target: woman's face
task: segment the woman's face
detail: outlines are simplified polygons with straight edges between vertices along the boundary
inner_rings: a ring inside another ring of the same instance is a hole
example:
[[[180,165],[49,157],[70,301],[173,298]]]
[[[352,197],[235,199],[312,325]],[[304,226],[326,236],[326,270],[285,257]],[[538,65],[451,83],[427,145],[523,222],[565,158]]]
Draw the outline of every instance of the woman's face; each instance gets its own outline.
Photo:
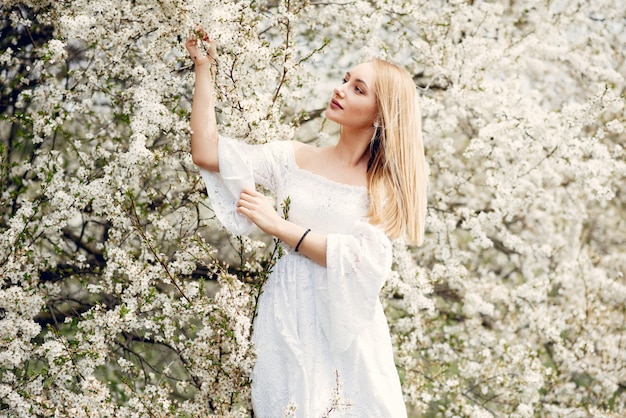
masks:
[[[325,113],[327,119],[331,120],[345,127],[360,129],[371,129],[377,118],[377,109],[374,85],[376,75],[373,64],[369,62],[365,62],[356,66],[346,73],[342,84],[338,86],[334,89],[332,98]]]

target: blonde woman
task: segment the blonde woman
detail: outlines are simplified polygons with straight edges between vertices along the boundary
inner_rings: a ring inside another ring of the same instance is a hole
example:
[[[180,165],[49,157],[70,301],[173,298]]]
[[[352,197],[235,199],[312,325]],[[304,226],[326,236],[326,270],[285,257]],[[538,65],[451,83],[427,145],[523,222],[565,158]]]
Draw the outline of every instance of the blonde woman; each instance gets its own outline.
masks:
[[[278,417],[295,405],[297,417],[320,417],[335,409],[341,417],[405,417],[406,413],[398,375],[395,367],[387,322],[379,298],[379,292],[390,272],[392,259],[390,238],[405,236],[409,241],[420,244],[423,239],[427,180],[416,89],[409,74],[395,65],[377,59],[357,65],[346,73],[344,80],[334,89],[325,117],[341,125],[340,137],[335,145],[319,148],[296,142],[277,141],[262,145],[249,145],[219,136],[215,118],[213,92],[216,51],[214,43],[204,36],[209,45],[209,56],[199,53],[196,38],[187,41],[187,48],[195,64],[195,88],[191,117],[191,148],[194,163],[201,168],[213,209],[226,228],[235,233],[246,233],[249,222],[281,240],[286,254],[278,260],[261,296],[253,336],[258,358],[252,376],[252,400],[255,414],[260,417]],[[290,198],[289,220],[283,220],[265,196],[254,189],[257,183],[275,192],[279,201]]]

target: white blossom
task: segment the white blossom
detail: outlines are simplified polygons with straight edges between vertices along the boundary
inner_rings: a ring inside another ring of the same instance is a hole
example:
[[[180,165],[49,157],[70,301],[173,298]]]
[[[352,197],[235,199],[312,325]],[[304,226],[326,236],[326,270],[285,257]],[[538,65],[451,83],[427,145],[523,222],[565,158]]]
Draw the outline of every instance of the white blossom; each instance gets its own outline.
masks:
[[[276,2],[207,0],[145,2],[9,0],[2,5],[6,22],[0,55],[3,104],[0,125],[0,284],[0,400],[10,416],[250,416],[249,380],[255,357],[250,340],[255,304],[274,244],[265,236],[229,237],[217,224],[189,153],[189,114],[193,79],[183,41],[200,23],[217,42],[220,56],[216,93],[220,133],[254,143],[294,138],[322,145],[333,143],[337,128],[319,116],[344,72],[361,60],[380,55],[408,68],[421,94],[424,138],[430,173],[426,243],[420,248],[407,247],[401,239],[394,242],[394,270],[382,292],[407,405],[414,415],[619,417],[624,415],[624,304],[626,300],[624,236],[624,63],[624,1],[497,2],[431,1]],[[346,405],[339,392],[328,405]],[[284,412],[293,415],[299,406],[292,403]]]

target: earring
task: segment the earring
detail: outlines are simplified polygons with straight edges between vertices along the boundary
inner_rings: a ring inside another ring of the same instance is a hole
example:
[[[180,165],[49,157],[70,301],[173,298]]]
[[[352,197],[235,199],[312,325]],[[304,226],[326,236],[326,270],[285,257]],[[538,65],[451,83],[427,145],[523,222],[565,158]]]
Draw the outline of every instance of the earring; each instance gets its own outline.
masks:
[[[377,121],[373,123],[373,127],[376,128],[380,127],[380,126],[378,122],[379,121]]]

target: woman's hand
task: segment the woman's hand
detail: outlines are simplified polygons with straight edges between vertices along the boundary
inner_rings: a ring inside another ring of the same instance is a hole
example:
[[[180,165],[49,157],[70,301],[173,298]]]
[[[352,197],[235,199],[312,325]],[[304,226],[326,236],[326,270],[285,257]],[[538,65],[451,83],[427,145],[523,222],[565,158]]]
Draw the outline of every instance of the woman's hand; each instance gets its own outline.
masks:
[[[240,195],[240,199],[237,203],[237,212],[248,218],[262,230],[267,233],[277,238],[294,249],[300,242],[299,252],[320,265],[326,267],[326,252],[327,244],[326,235],[313,231],[307,234],[303,241],[302,238],[306,231],[305,228],[282,218],[271,204],[267,197],[253,189],[244,189]]]
[[[215,42],[211,40],[205,30],[201,27],[197,27],[193,33],[188,39],[186,43],[186,47],[196,67],[198,67],[206,64],[213,65],[217,65],[217,51]],[[201,43],[204,45],[199,45]]]
[[[240,194],[240,198],[237,204],[237,212],[245,216],[262,230],[268,234],[276,236],[276,232],[281,221],[283,220],[271,204],[267,197],[261,193],[253,189],[246,189]]]

